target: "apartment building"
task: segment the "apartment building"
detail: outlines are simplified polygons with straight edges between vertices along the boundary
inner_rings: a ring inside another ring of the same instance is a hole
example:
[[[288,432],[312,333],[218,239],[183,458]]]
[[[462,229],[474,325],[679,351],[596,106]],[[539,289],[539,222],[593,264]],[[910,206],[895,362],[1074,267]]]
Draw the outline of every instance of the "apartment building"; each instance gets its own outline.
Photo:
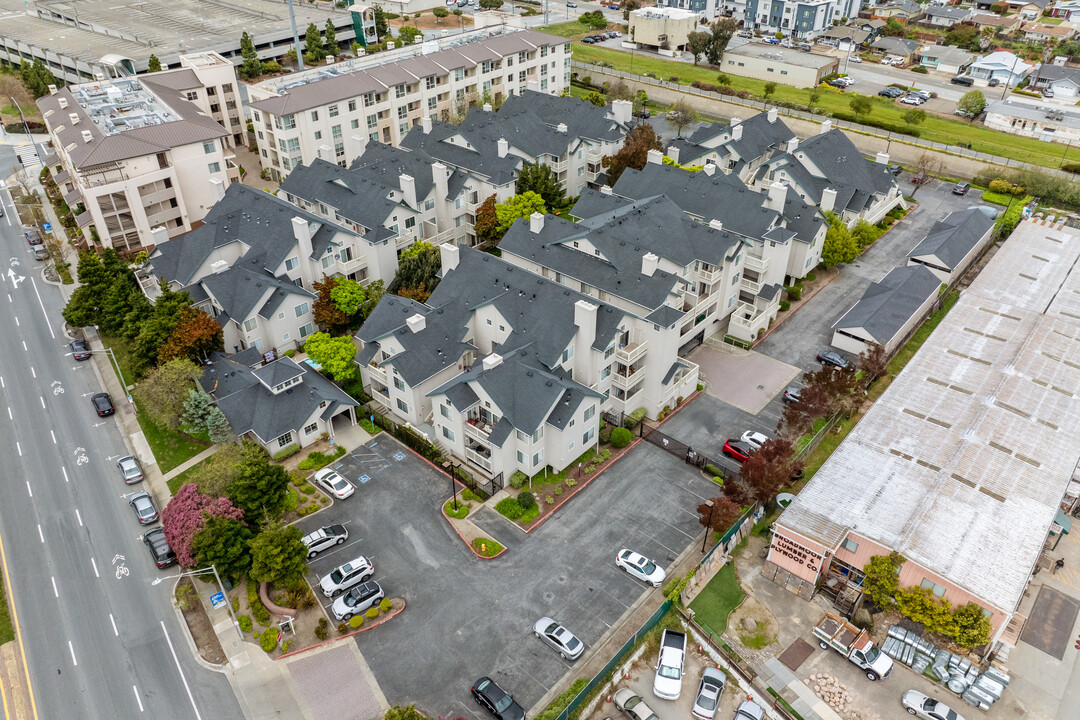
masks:
[[[745,25],[763,33],[781,32],[786,36],[802,39],[811,39],[833,27],[834,23],[846,18],[853,18],[857,16],[861,5],[861,0],[746,0],[745,11]]]
[[[152,231],[162,227],[167,238],[182,234],[203,218],[231,182],[239,180],[239,171],[230,148],[243,140],[234,66],[215,52],[181,57],[181,68],[141,76],[91,82],[53,90],[37,102],[49,131],[53,152],[44,159],[92,247],[133,253],[158,241]]]
[[[743,120],[737,117],[731,118],[729,125],[715,124],[705,124],[698,128],[687,138],[676,138],[669,143],[664,153],[673,160],[685,166],[713,164],[724,173],[734,174],[744,182],[750,182],[759,167],[776,154],[796,145],[798,141],[794,133],[778,116],[778,112],[775,108]]]
[[[381,53],[267,80],[249,87],[249,106],[260,150],[261,164],[278,181],[299,164],[311,164],[317,157],[346,167],[373,141],[396,145],[424,118],[445,121],[466,111],[470,104],[489,97],[496,102],[530,89],[559,96],[570,82],[570,44],[567,39],[531,30],[491,35],[485,33],[460,39],[445,39],[402,49],[415,55],[382,57]]]

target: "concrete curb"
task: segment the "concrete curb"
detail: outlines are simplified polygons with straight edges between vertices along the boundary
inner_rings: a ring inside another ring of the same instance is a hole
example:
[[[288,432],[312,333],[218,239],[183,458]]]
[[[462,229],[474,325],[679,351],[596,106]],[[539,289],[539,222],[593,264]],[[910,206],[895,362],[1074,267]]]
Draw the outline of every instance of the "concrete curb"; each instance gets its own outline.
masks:
[[[471,552],[477,557],[482,560],[493,560],[501,556],[507,552],[508,548],[501,543],[499,543],[502,548],[500,552],[492,556],[488,556],[482,555],[473,548],[471,543],[468,542],[451,520],[446,514],[445,509],[445,500],[440,507],[440,512],[454,530],[458,536]],[[498,542],[492,538],[492,542]]]
[[[180,609],[175,600],[176,589],[183,578],[177,578],[172,585],[171,598],[173,608],[179,623],[183,630],[183,635],[186,641],[194,659],[199,665],[211,671],[220,673],[227,674],[228,663],[221,665],[213,664],[201,657],[182,610]],[[201,597],[196,590],[196,595],[200,603],[202,603]]]
[[[337,637],[328,639],[302,649],[283,654],[273,659],[276,661],[291,657],[346,639],[375,628],[395,617],[406,610],[407,604],[404,598],[398,598],[403,602],[402,607],[398,610],[388,614],[381,615],[377,621],[369,625],[366,624],[358,629]]]

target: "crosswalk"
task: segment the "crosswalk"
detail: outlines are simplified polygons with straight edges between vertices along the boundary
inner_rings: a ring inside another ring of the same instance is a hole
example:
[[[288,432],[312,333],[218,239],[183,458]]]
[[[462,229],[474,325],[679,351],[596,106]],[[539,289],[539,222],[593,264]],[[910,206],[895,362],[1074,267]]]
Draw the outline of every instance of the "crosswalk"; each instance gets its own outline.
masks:
[[[15,151],[20,163],[26,168],[33,168],[42,165],[38,156],[36,145],[19,145],[15,147]]]

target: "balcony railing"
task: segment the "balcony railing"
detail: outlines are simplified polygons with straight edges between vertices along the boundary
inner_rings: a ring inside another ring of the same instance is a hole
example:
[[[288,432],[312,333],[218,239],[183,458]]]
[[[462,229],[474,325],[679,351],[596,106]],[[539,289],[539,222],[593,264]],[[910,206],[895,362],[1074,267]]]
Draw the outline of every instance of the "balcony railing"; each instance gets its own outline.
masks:
[[[624,347],[620,348],[616,351],[616,359],[626,365],[631,365],[648,351],[648,342],[641,342],[639,343],[632,343]]]
[[[699,366],[685,358],[680,357],[679,362],[688,367],[678,369],[664,394],[664,403],[667,405],[675,405],[671,400],[676,400],[683,382],[688,378],[693,378],[695,386],[698,381],[699,373]]]
[[[489,442],[489,436],[491,431],[491,427],[479,423],[475,424],[466,422],[464,427],[467,435],[483,442]]]
[[[744,258],[744,264],[746,268],[761,273],[765,272],[769,266],[769,262],[767,259],[755,256],[747,253]]]
[[[595,151],[591,151],[586,154],[587,162],[591,164],[599,164],[602,162],[603,154],[600,152]]]
[[[385,408],[389,410],[391,405],[387,390],[377,391],[372,391],[372,398],[374,399]]]
[[[348,275],[367,267],[367,257],[355,257],[348,260],[337,259],[336,264],[337,270],[344,275]]]
[[[412,231],[409,231],[398,235],[396,241],[397,249],[400,250],[413,244],[417,240],[416,233]]]
[[[492,461],[487,457],[471,448],[466,448],[465,453],[467,461],[474,464],[490,473],[493,467]]]
[[[366,369],[369,375],[370,380],[378,382],[384,387],[388,386],[386,370],[373,364],[369,363]]]
[[[628,390],[641,381],[645,375],[644,368],[635,369],[631,368],[624,373],[617,371],[611,375],[613,386]]]
[[[722,278],[722,270],[719,268],[714,268],[711,270],[705,270],[703,267],[699,272],[699,278],[703,283],[710,284],[717,282]]]
[[[748,280],[745,276],[740,279],[740,287],[745,290],[757,296],[765,283]]]

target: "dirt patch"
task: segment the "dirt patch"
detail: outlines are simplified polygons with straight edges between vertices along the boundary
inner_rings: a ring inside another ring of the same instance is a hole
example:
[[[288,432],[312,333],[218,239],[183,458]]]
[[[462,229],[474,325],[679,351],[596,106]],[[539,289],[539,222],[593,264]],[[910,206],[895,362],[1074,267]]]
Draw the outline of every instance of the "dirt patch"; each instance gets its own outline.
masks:
[[[431,11],[420,13],[420,18],[415,18],[413,14],[407,14],[407,20],[406,25],[424,30],[458,29],[463,26],[470,27],[474,24],[471,16],[463,13],[459,19],[452,14],[445,18],[441,19],[436,18]],[[404,21],[400,19],[389,20],[387,24],[392,27],[401,27]],[[445,8],[451,11],[452,8]]]
[[[19,116],[17,110],[12,114],[8,109],[12,105],[11,100],[13,96],[18,102],[27,120],[34,120],[41,121],[42,117],[32,96],[24,87],[18,75],[14,73],[2,73],[0,77],[0,110],[3,116],[3,122],[19,122]]]
[[[734,629],[742,645],[748,649],[759,650],[777,641],[778,624],[775,618],[766,607],[751,595],[747,595],[742,604],[734,610],[729,618],[729,628]],[[752,620],[756,627],[748,628],[744,624],[744,620]]]
[[[176,589],[176,601],[181,610],[200,655],[206,661],[216,665],[226,663],[226,657],[192,580],[189,576],[181,580]]]

